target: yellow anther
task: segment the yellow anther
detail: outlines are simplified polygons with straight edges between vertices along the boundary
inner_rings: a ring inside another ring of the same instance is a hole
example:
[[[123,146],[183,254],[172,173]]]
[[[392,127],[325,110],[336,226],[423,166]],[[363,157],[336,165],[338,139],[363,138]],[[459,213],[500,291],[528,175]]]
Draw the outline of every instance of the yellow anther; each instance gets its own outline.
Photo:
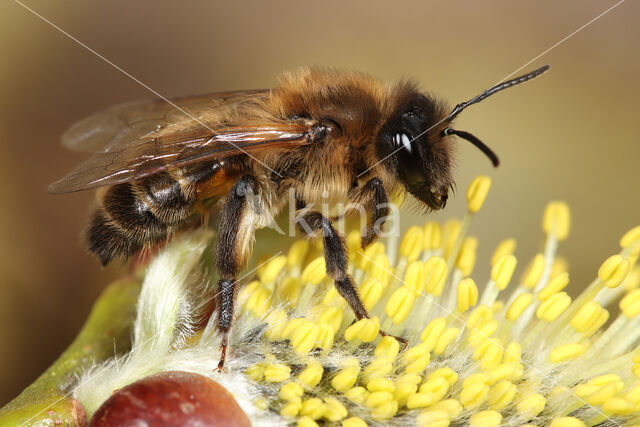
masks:
[[[266,398],[262,397],[261,397],[254,399],[252,402],[255,407],[260,410],[263,411],[269,408],[269,402]]]
[[[449,382],[445,378],[441,377],[434,377],[436,378],[431,378],[424,382],[419,388],[419,393],[429,393],[433,395],[436,399],[438,401],[444,398],[449,390]]]
[[[364,271],[366,271],[368,267],[371,263],[379,255],[385,253],[385,247],[383,243],[379,242],[374,242],[368,246],[360,256],[360,263],[359,268]]]
[[[318,324],[319,332],[316,340],[315,347],[318,347],[322,349],[323,353],[325,353],[332,348],[334,341],[335,335],[332,326],[329,324]]]
[[[513,341],[507,345],[504,356],[503,363],[520,362],[522,353],[521,345],[517,342]]]
[[[618,388],[616,384],[612,383],[600,387],[593,393],[585,398],[588,403],[595,406],[600,406],[613,397],[618,392],[617,390]]]
[[[288,252],[286,262],[287,266],[291,269],[300,268],[309,250],[310,245],[309,241],[300,239],[294,242],[291,246]]]
[[[620,240],[620,246],[623,248],[627,248],[635,244],[640,241],[640,226],[636,226],[624,234]]]
[[[405,381],[403,382],[397,382],[395,387],[394,396],[395,400],[399,402],[398,403],[400,407],[405,406],[409,397],[409,396],[413,395],[417,392],[418,386],[417,384],[411,382]]]
[[[374,358],[367,366],[364,370],[363,374],[365,382],[370,380],[374,378],[382,378],[387,376],[393,371],[394,367],[392,361],[385,358]]]
[[[467,237],[463,242],[460,251],[456,260],[456,267],[465,277],[471,274],[475,265],[476,259],[476,253],[478,242],[477,238],[473,237]]]
[[[291,304],[295,304],[299,298],[302,288],[302,284],[300,278],[291,276],[285,276],[278,288],[278,292],[283,300]]]
[[[501,363],[495,368],[488,372],[490,379],[487,384],[493,384],[504,380],[515,381],[519,379],[522,374],[523,370],[522,365],[517,362],[510,362],[506,363]]]
[[[417,294],[423,294],[425,290],[426,281],[425,264],[419,261],[415,261],[410,263],[407,267],[404,277],[404,286],[412,289]]]
[[[569,307],[571,303],[571,299],[568,294],[564,292],[560,292],[553,295],[539,305],[536,311],[536,316],[540,319],[544,320],[548,322],[552,322]]]
[[[436,370],[431,373],[428,378],[429,380],[437,378],[441,378],[445,379],[450,386],[454,385],[459,379],[459,375],[452,369],[447,367],[443,367]]]
[[[349,400],[354,403],[358,405],[364,405],[370,393],[363,387],[359,386],[351,388],[344,392],[344,396]]]
[[[507,239],[500,242],[496,248],[492,256],[491,261],[491,265],[494,266],[498,261],[498,260],[504,256],[513,254],[516,248],[516,240],[512,238],[511,239]]]
[[[321,313],[318,318],[318,323],[323,324],[330,324],[335,334],[339,329],[343,319],[344,311],[341,307],[331,306],[323,309]]]
[[[376,392],[369,393],[365,403],[367,407],[372,408],[379,406],[389,401],[393,400],[393,395],[391,392],[383,391],[378,391]]]
[[[439,248],[441,244],[442,236],[442,232],[440,224],[436,222],[430,221],[424,225],[423,230],[423,250],[433,250]]]
[[[257,382],[264,380],[265,364],[261,363],[260,363],[249,366],[245,369],[244,374],[246,375],[254,381]]]
[[[361,248],[361,236],[359,230],[353,230],[348,233],[346,237],[346,244],[348,252],[349,260],[355,264],[355,265],[359,265],[359,260]]]
[[[270,307],[271,301],[271,292],[264,286],[260,284],[248,297],[244,305],[245,309],[249,310],[256,317],[260,318],[266,315],[267,311]]]
[[[321,381],[324,370],[320,362],[314,359],[310,359],[307,363],[307,366],[298,374],[297,379],[302,386],[310,389],[316,387],[319,383]]]
[[[300,415],[309,417],[314,420],[316,420],[322,417],[325,411],[325,405],[320,398],[310,398],[303,401],[300,410]]]
[[[475,382],[467,386],[463,386],[462,390],[460,391],[459,396],[460,401],[464,408],[469,410],[477,408],[485,402],[488,396],[490,389],[488,385],[483,382]]]
[[[385,307],[385,312],[392,320],[394,324],[400,324],[408,317],[413,307],[415,299],[415,292],[413,289],[403,286],[394,291],[390,298],[389,298]]]
[[[492,410],[484,410],[478,412],[474,414],[470,417],[469,422],[470,427],[495,427],[499,426],[502,422],[502,416],[499,412]]]
[[[391,273],[393,269],[387,256],[385,253],[383,253],[376,255],[371,262],[368,267],[369,276],[378,279],[382,284],[385,289],[386,289],[390,282],[392,277]]]
[[[601,375],[593,378],[588,381],[586,385],[592,386],[596,386],[598,387],[606,385],[613,384],[615,387],[616,392],[620,392],[624,387],[624,383],[621,378],[621,377],[615,374],[604,374],[606,375]]]
[[[552,278],[549,282],[537,295],[538,299],[543,301],[555,294],[562,291],[569,283],[569,274],[566,272],[559,274]]]
[[[579,419],[574,417],[559,417],[553,419],[550,424],[550,427],[586,427],[585,423]]]
[[[322,305],[327,306],[336,306],[341,308],[345,307],[345,302],[344,298],[340,295],[335,287],[331,286],[324,294],[322,301]]]
[[[455,219],[449,219],[445,224],[443,228],[443,232],[444,254],[445,258],[449,257],[457,239],[461,228],[461,224],[459,220]]]
[[[344,335],[345,340],[349,342],[357,338],[363,342],[371,342],[377,337],[380,327],[379,320],[377,316],[370,318],[363,318],[356,322],[345,330]]]
[[[504,290],[509,283],[515,270],[517,263],[517,258],[513,255],[505,255],[498,260],[493,266],[491,272],[491,276],[492,280],[496,283],[496,287],[500,290]]]
[[[371,415],[373,419],[379,421],[383,421],[391,418],[397,413],[398,409],[398,403],[394,400],[390,400],[376,407],[371,410]]]
[[[266,264],[261,267],[258,271],[258,276],[263,283],[270,283],[274,282],[282,270],[287,264],[287,256],[281,255],[273,258]]]
[[[394,384],[391,380],[384,378],[372,378],[367,384],[367,389],[369,392],[386,391],[392,393],[396,390]]]
[[[477,303],[478,295],[478,290],[476,285],[472,278],[465,278],[459,282],[457,292],[457,309],[460,314],[464,312]]]
[[[264,371],[264,380],[267,382],[282,382],[286,380],[290,377],[291,373],[291,368],[288,366],[283,364],[279,364],[267,364]]]
[[[367,423],[363,420],[361,418],[355,417],[351,417],[347,419],[345,419],[342,423],[342,427],[367,427]]]
[[[429,392],[419,392],[408,397],[406,405],[408,409],[414,409],[425,408],[429,406],[438,401],[438,400],[434,394]]]
[[[411,226],[406,232],[403,237],[399,247],[399,252],[401,256],[406,257],[409,262],[414,261],[418,258],[422,250],[423,246],[423,231],[420,227],[416,226]]]
[[[491,308],[494,314],[499,313],[504,307],[504,302],[500,300],[496,300],[492,305]]]
[[[399,342],[394,338],[390,336],[384,336],[377,345],[374,353],[375,357],[380,358],[384,358],[390,360],[394,360],[399,352]]]
[[[492,309],[485,305],[480,305],[474,309],[469,316],[468,322],[469,328],[475,329],[481,327],[492,319],[493,313]]]
[[[304,417],[299,418],[297,422],[297,427],[315,427],[319,426],[311,417],[307,416],[302,416]]]
[[[600,304],[592,300],[590,300],[583,304],[575,315],[570,321],[570,325],[579,332],[585,332],[592,328],[593,326],[598,320],[603,309]]]
[[[533,299],[533,294],[526,292],[517,296],[509,306],[507,309],[505,316],[508,320],[514,321],[518,319],[522,314],[526,308],[530,305]]]
[[[301,385],[296,382],[288,382],[281,387],[279,393],[279,397],[284,400],[288,401],[292,401],[302,397],[304,393],[304,390]]]
[[[496,368],[500,363],[502,359],[504,351],[501,340],[496,339],[489,339],[490,344],[483,354],[481,361],[481,366],[483,369],[490,370]]]
[[[636,404],[624,398],[620,397],[613,397],[604,402],[602,409],[605,414],[610,415],[629,415],[636,412]]]
[[[289,334],[290,343],[297,354],[306,354],[314,348],[318,339],[320,332],[320,327],[314,322],[308,321],[301,324],[296,328],[292,330]]]
[[[430,353],[427,353],[409,362],[405,368],[405,373],[416,374],[420,374],[426,368],[430,361]]]
[[[491,339],[487,338],[486,338],[479,340],[475,345],[473,355],[474,360],[480,360],[484,355],[487,349],[490,347],[491,343]]]
[[[637,384],[627,392],[625,394],[625,398],[635,404],[640,404],[640,384]]]
[[[554,235],[559,240],[563,240],[567,238],[570,230],[570,222],[571,222],[569,206],[563,202],[552,202],[547,205],[544,213],[543,224],[543,228],[544,232],[550,235]]]
[[[628,260],[619,255],[613,255],[603,262],[598,272],[599,279],[609,288],[614,288],[621,284],[630,269],[630,264]]]
[[[337,373],[332,379],[331,383],[333,388],[340,392],[344,392],[353,387],[353,386],[357,380],[359,372],[359,369],[351,368],[345,368]]]
[[[516,395],[517,391],[517,386],[511,382],[506,380],[503,380],[494,385],[491,389],[490,393],[488,397],[488,403],[491,409],[498,411],[502,411],[504,409],[512,402]]]
[[[450,423],[450,418],[447,412],[441,410],[437,410],[429,409],[430,410],[421,411],[416,418],[416,425],[419,427],[448,427]]]
[[[454,341],[458,336],[460,332],[460,328],[452,327],[446,329],[441,335],[436,344],[433,350],[434,354],[441,355],[445,351],[446,347]]]
[[[473,213],[478,212],[482,206],[487,196],[491,186],[491,180],[488,176],[480,175],[473,179],[467,190],[466,197],[468,205],[468,210]]]
[[[491,376],[487,373],[481,372],[473,374],[472,374],[465,378],[462,383],[462,387],[464,388],[476,383],[490,384],[491,380]]]
[[[435,318],[425,327],[420,336],[421,340],[425,345],[426,351],[431,351],[435,346],[440,336],[444,331],[446,327],[446,320],[443,318]]]
[[[275,309],[268,312],[265,318],[265,321],[268,325],[264,333],[265,338],[271,341],[277,341],[285,338],[284,337],[283,333],[286,325],[289,319],[286,313],[283,309]]]
[[[348,415],[348,411],[346,407],[342,403],[336,399],[331,397],[326,397],[328,398],[324,398],[325,407],[324,418],[331,422],[337,422],[343,419]]]
[[[474,328],[471,332],[468,339],[469,344],[473,347],[475,347],[482,341],[492,336],[497,330],[499,325],[496,320],[491,320],[479,327]]]
[[[530,419],[535,417],[543,411],[546,405],[546,398],[541,394],[537,393],[528,396],[519,401],[517,405],[517,410],[519,415],[524,419]]]
[[[384,286],[381,281],[375,278],[370,278],[363,282],[360,287],[359,290],[360,297],[365,307],[370,312],[380,299],[384,291]]]
[[[442,292],[447,273],[447,268],[446,261],[440,257],[435,256],[428,259],[425,263],[425,284],[424,289],[435,296],[439,296]]]
[[[462,412],[463,408],[461,404],[458,400],[454,399],[447,399],[438,402],[433,405],[430,409],[434,410],[438,410],[445,411],[451,419],[457,418]]]
[[[565,362],[576,359],[582,355],[586,351],[586,347],[582,344],[576,343],[572,343],[559,346],[553,349],[549,355],[549,360],[553,363],[560,363]]]
[[[316,258],[307,264],[302,273],[301,278],[302,282],[307,284],[316,285],[322,281],[326,276],[326,267],[325,260],[323,256]]]
[[[632,291],[623,297],[619,304],[621,310],[627,318],[632,318],[640,314],[640,288]]]
[[[623,282],[624,289],[628,292],[640,288],[640,265],[630,270]]]
[[[525,287],[529,289],[533,289],[541,279],[544,270],[545,264],[544,256],[541,254],[537,254],[528,266],[526,271],[524,275],[523,283]]]
[[[302,406],[302,404],[301,399],[297,399],[299,400],[289,402],[280,410],[280,414],[284,417],[296,417],[299,413]]]

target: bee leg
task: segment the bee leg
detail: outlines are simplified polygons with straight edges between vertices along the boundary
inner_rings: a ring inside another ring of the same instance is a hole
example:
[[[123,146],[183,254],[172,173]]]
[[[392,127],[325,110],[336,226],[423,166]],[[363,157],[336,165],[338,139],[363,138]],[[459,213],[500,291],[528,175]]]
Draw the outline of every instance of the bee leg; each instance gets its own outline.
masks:
[[[255,228],[256,213],[252,204],[256,198],[257,181],[252,176],[246,176],[239,179],[229,193],[221,211],[216,248],[216,265],[220,275],[218,283],[216,306],[218,315],[217,320],[217,330],[222,335],[221,344],[221,356],[216,371],[223,371],[231,326],[234,317],[235,299],[237,291],[237,277],[239,272],[245,265],[250,256]]]
[[[366,226],[363,231],[361,241],[361,245],[364,250],[376,237],[376,232],[381,231],[385,220],[389,213],[389,204],[387,195],[381,180],[378,178],[372,178],[362,187],[355,189],[351,197],[355,203],[364,206],[365,210],[370,213]]]
[[[355,314],[357,319],[368,318],[368,314],[357,293],[350,278],[347,274],[347,257],[344,242],[342,238],[333,227],[330,220],[318,212],[308,212],[297,218],[296,223],[299,229],[308,235],[320,231],[323,237],[324,254],[327,274],[334,279],[336,288],[339,293],[348,303]]]

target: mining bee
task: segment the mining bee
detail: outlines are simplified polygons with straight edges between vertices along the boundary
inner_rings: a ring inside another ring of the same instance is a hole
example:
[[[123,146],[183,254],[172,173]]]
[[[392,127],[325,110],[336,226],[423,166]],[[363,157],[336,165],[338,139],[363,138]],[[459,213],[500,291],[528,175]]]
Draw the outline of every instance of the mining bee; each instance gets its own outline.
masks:
[[[363,228],[362,244],[364,248],[376,238],[376,227],[388,214],[388,193],[405,190],[430,210],[444,207],[454,180],[453,146],[457,136],[474,144],[497,166],[499,158],[473,134],[453,129],[453,121],[462,110],[500,91],[536,77],[550,68],[546,65],[525,75],[501,83],[450,110],[445,104],[422,92],[409,80],[385,84],[364,73],[306,68],[284,74],[274,89],[238,91],[119,105],[93,115],[73,126],[62,138],[68,148],[93,152],[91,157],[63,179],[50,185],[49,192],[64,193],[100,187],[97,205],[86,231],[87,246],[105,265],[116,259],[126,259],[144,248],[162,242],[170,233],[198,223],[212,209],[219,214],[215,259],[219,275],[216,304],[218,330],[222,337],[219,370],[223,367],[234,310],[237,277],[251,256],[255,230],[266,227],[287,203],[287,194],[295,194],[295,221],[302,233],[322,236],[327,273],[358,319],[369,317],[347,272],[347,257],[342,236],[333,228],[331,219],[314,209],[325,197],[333,203],[346,202],[365,208],[369,216]]]

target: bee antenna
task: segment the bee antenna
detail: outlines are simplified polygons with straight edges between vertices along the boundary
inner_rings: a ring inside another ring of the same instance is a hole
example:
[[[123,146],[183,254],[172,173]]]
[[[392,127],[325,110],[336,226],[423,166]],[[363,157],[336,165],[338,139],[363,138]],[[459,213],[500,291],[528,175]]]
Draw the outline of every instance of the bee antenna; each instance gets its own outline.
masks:
[[[549,65],[545,65],[529,73],[498,84],[467,101],[457,105],[449,115],[444,119],[449,121],[454,118],[467,107],[474,104],[482,101],[492,95],[500,91],[525,82],[534,78],[546,72],[550,67]],[[475,138],[479,143],[480,141]]]
[[[445,128],[442,133],[444,136],[451,135],[455,135],[466,140],[470,142],[482,151],[491,161],[494,167],[497,167],[499,164],[499,159],[495,153],[491,149],[475,136],[468,132],[455,130],[450,128]]]

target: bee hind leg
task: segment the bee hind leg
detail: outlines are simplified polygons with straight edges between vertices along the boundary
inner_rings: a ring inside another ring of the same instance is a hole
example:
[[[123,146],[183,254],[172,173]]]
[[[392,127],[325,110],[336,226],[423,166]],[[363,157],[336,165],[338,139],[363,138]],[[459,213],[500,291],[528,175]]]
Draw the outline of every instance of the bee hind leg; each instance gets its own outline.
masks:
[[[229,334],[233,321],[239,271],[244,267],[250,256],[255,228],[256,213],[253,204],[256,199],[257,181],[249,175],[239,179],[229,193],[222,208],[220,217],[218,238],[216,244],[216,264],[220,277],[218,284],[216,296],[217,322],[217,329],[221,336],[221,355],[216,371],[223,372],[229,340]]]

